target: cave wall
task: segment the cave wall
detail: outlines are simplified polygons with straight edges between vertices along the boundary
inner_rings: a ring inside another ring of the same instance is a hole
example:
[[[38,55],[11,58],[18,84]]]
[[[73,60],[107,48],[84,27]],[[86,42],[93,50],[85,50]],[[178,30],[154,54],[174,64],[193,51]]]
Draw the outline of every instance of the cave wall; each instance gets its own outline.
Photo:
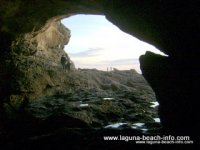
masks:
[[[148,52],[140,58],[140,62],[142,73],[156,93],[157,99],[160,103],[159,110],[159,115],[164,128],[164,132],[180,134],[192,134],[196,135],[200,121],[198,115],[198,89],[200,73],[199,71],[200,67],[199,58],[200,53],[198,43],[200,28],[198,18],[200,14],[199,9],[197,9],[197,1],[188,2],[190,1],[144,1],[117,1],[111,2],[108,9],[106,9],[106,17],[115,24],[122,30],[154,45],[169,56],[167,57],[161,56],[154,54]]]
[[[52,21],[48,22],[37,32],[31,32],[18,36],[13,40],[11,45],[7,56],[4,60],[4,67],[1,63],[1,67],[6,69],[2,72],[0,80],[1,86],[1,102],[3,113],[9,116],[16,116],[16,114],[22,110],[26,101],[34,101],[42,97],[43,97],[66,93],[69,89],[67,84],[68,80],[66,76],[66,72],[63,68],[61,62],[61,58],[64,54],[68,60],[71,64],[70,69],[73,70],[76,68],[70,58],[64,50],[64,45],[68,44],[71,36],[70,30],[65,27],[62,23],[54,18]]]
[[[37,54],[43,57],[43,54],[51,57],[50,53],[43,53],[42,49],[48,49],[52,42],[48,43],[45,39],[44,35],[40,34],[50,26],[47,25],[74,14],[102,14],[106,15],[107,19],[118,26],[122,30],[141,39],[154,45],[170,56],[166,57],[158,56],[154,54],[148,53],[141,57],[140,61],[143,75],[151,85],[155,92],[160,103],[159,112],[163,126],[170,132],[194,133],[199,125],[197,104],[198,98],[198,88],[200,75],[199,56],[199,45],[200,34],[198,34],[200,30],[199,18],[200,12],[196,0],[190,1],[177,1],[151,0],[147,1],[135,0],[65,0],[43,0],[45,1],[33,0],[28,1],[22,0],[17,0],[11,1],[1,0],[0,13],[0,43],[1,61],[0,84],[1,96],[1,105],[6,96],[19,92],[15,86],[19,76],[23,76],[18,72],[19,68],[15,66],[16,57],[13,56],[13,47],[19,39],[30,38],[29,41],[36,41],[36,47],[34,47],[34,42],[26,48],[22,55],[29,61],[33,54]],[[18,52],[17,57],[21,55],[23,48]],[[52,24],[51,31],[55,31]],[[65,44],[68,42],[62,38]],[[12,76],[14,72],[16,75]]]
[[[160,104],[159,109],[159,115],[161,120],[164,127],[165,132],[177,134],[185,134],[189,135],[193,134],[194,135],[197,133],[199,124],[198,109],[198,89],[197,89],[199,82],[199,77],[200,73],[195,69],[198,69],[188,65],[194,65],[188,61],[187,65],[181,63],[175,59],[151,53],[152,52],[148,52],[140,57],[140,63],[143,75],[148,81],[156,93],[157,99]]]

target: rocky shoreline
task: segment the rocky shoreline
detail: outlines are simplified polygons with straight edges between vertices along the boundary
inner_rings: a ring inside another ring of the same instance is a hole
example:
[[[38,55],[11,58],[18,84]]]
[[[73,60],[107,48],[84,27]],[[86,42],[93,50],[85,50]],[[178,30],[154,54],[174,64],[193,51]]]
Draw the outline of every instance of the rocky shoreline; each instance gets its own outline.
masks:
[[[11,146],[19,145],[27,143],[31,145],[35,143],[44,145],[46,140],[53,139],[58,136],[62,143],[65,138],[69,138],[67,134],[86,138],[84,142],[92,140],[90,136],[94,137],[101,141],[102,136],[98,138],[98,134],[107,133],[115,134],[121,132],[125,133],[128,131],[135,134],[136,133],[140,135],[145,134],[160,134],[161,126],[159,122],[155,122],[155,118],[158,118],[157,109],[157,105],[155,101],[155,95],[152,90],[142,76],[137,73],[133,70],[106,72],[97,70],[84,69],[82,70],[74,70],[67,73],[64,73],[68,79],[66,83],[68,87],[67,92],[51,96],[42,96],[28,102],[24,106],[20,111],[14,112],[7,110],[8,114],[7,126],[5,131],[0,134],[1,137],[5,143],[5,146]],[[86,135],[84,130],[88,130]],[[100,144],[97,140],[96,145]]]

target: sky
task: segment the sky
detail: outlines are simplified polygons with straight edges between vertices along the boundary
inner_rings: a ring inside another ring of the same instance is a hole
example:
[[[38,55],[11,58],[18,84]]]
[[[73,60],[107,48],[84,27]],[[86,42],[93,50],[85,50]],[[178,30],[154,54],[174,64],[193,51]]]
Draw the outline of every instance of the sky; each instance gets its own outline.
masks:
[[[87,68],[91,69],[95,68],[99,70],[107,70],[107,66],[121,70],[125,70],[134,69],[139,73],[141,73],[139,62],[139,55],[145,54],[146,50],[163,55],[164,54],[153,46],[149,44],[139,40],[136,38],[122,31],[116,26],[114,25],[105,18],[105,16],[99,15],[76,15],[66,18],[61,21],[67,28],[71,30],[71,37],[69,43],[65,46],[65,50],[75,64],[76,68]]]

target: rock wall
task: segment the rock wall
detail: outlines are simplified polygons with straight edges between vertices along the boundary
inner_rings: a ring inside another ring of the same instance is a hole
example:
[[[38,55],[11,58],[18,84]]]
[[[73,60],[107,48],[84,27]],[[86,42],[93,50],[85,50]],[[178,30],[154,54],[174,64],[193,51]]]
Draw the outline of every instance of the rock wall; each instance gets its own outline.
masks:
[[[123,1],[117,0],[112,3],[107,3],[108,6],[106,10],[106,17],[124,31],[129,33],[137,37],[142,40],[152,43],[163,52],[168,55],[168,57],[164,57],[149,53],[146,54],[140,58],[141,67],[142,73],[146,79],[150,84],[155,92],[158,100],[160,104],[159,109],[159,113],[161,121],[164,127],[164,132],[169,134],[174,133],[178,134],[197,135],[196,133],[199,125],[198,108],[197,102],[198,97],[198,86],[200,83],[199,75],[200,63],[198,57],[200,56],[198,43],[200,27],[198,19],[197,19],[200,14],[199,9],[196,8],[197,4],[197,1],[190,2],[188,1],[152,1],[154,0],[146,1],[133,1],[129,0]]]
[[[70,59],[68,55],[64,52],[64,46],[69,42],[70,36],[70,30],[65,27],[60,21],[53,21],[48,23],[38,32],[31,32],[24,35],[18,36],[12,43],[10,52],[5,64],[4,68],[10,68],[7,71],[9,75],[11,80],[0,81],[5,85],[6,84],[9,88],[4,89],[8,92],[4,99],[4,109],[7,111],[13,110],[9,107],[12,107],[17,110],[19,110],[23,104],[25,100],[33,100],[39,97],[46,96],[54,95],[58,93],[65,93],[68,88],[65,83],[67,79],[66,76],[66,72],[62,69],[61,60],[62,55],[66,55],[68,59]],[[75,69],[72,60],[67,61],[71,61],[71,70]],[[1,78],[3,80],[6,78]]]
[[[198,86],[199,75],[200,75],[198,71],[193,70],[194,68],[188,64],[179,64],[180,62],[169,57],[162,56],[154,54],[148,51],[146,54],[140,57],[141,68],[144,76],[149,82],[156,94],[158,102],[160,103],[159,108],[159,115],[161,119],[163,125],[166,132],[170,133],[195,135],[198,129],[198,125],[199,119],[197,114],[198,114],[197,102],[196,101],[198,98],[198,93],[194,87]]]

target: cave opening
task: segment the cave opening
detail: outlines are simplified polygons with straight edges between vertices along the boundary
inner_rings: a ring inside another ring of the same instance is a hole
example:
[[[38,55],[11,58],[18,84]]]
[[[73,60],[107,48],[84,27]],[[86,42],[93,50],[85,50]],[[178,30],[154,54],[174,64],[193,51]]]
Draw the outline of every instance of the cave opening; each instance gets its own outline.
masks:
[[[93,69],[93,68],[106,71],[109,67],[115,68],[121,70],[125,70],[134,69],[141,74],[140,66],[139,61],[139,57],[147,52],[145,51],[150,51],[154,53],[167,56],[154,46],[140,40],[131,35],[128,34],[122,31],[116,26],[107,20],[105,16],[101,15],[84,15],[80,14],[76,15],[60,20],[64,25],[71,30],[71,35],[70,42],[65,46],[65,50],[68,54],[75,64],[77,68],[84,68]]]
[[[73,77],[82,78],[87,82],[83,88],[83,84],[79,85],[79,90],[82,95],[75,93],[81,98],[79,106],[83,109],[83,107],[88,114],[95,116],[100,120],[104,118],[102,125],[107,128],[121,128],[122,126],[134,128],[142,130],[143,132],[147,132],[148,123],[153,123],[160,124],[160,120],[157,113],[158,103],[156,100],[155,94],[150,86],[141,74],[139,63],[139,57],[148,50],[161,55],[165,55],[153,46],[123,32],[111,23],[102,15],[74,15],[61,21],[71,32],[70,42],[64,47],[65,51],[78,69],[78,71],[73,72]],[[90,111],[87,112],[87,107],[90,107]],[[98,103],[100,109],[95,106]],[[102,102],[95,102],[100,100]],[[100,112],[103,114],[98,114]]]

